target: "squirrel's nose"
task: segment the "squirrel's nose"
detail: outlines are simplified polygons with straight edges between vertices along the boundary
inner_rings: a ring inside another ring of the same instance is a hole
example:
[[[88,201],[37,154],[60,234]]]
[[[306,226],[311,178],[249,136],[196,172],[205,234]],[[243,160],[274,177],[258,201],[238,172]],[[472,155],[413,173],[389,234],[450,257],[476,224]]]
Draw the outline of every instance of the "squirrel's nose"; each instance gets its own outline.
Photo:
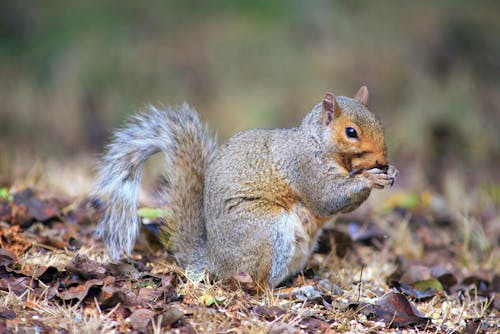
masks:
[[[388,164],[383,164],[379,163],[378,159],[376,162],[376,168],[380,169],[385,172],[389,171],[388,170]]]
[[[389,163],[388,164],[387,154],[385,150],[381,152],[379,152],[377,153],[374,158],[375,158],[375,165],[379,168],[384,170],[385,171],[387,170]]]

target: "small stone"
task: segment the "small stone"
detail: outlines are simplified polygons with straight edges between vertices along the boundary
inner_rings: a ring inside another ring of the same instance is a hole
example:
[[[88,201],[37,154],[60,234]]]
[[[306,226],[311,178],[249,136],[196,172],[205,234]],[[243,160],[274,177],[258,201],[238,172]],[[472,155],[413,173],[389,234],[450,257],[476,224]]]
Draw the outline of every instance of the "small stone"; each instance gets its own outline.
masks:
[[[312,286],[305,286],[294,289],[292,292],[292,296],[293,295],[298,299],[302,301],[317,299],[322,297],[320,293]]]

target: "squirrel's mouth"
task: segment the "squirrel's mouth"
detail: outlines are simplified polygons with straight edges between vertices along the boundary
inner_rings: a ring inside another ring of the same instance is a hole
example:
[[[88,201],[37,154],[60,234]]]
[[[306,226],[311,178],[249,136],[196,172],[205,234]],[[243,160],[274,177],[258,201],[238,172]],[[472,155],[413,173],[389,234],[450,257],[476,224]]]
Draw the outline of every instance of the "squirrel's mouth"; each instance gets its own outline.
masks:
[[[388,165],[376,164],[375,166],[371,167],[364,167],[356,168],[352,169],[349,173],[349,176],[352,177],[357,174],[361,173],[362,171],[367,170],[374,168],[377,168],[381,170],[386,173],[387,173],[389,167]]]
[[[386,173],[389,168],[386,158],[382,159],[370,159],[364,158],[363,154],[338,154],[335,158],[338,163],[345,168],[349,172],[349,176],[352,177],[357,174],[369,169],[377,168],[381,170]],[[379,162],[382,161],[382,163]]]

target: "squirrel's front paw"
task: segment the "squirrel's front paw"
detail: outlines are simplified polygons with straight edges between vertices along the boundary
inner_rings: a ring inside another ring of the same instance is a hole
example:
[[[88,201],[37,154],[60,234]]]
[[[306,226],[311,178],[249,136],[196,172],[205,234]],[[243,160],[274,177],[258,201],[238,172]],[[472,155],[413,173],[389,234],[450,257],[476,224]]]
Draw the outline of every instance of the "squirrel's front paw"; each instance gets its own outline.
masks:
[[[374,168],[364,171],[363,174],[366,177],[372,182],[372,188],[382,189],[387,186],[392,186],[395,181],[395,178],[398,172],[393,166],[389,166],[387,171],[378,168]]]

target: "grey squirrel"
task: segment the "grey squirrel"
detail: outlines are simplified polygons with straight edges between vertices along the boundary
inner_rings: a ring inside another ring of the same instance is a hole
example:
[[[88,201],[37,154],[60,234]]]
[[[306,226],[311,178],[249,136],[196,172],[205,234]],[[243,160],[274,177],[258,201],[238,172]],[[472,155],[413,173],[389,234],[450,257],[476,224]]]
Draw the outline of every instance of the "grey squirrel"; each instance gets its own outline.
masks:
[[[206,126],[202,125],[196,112],[187,105],[161,110],[151,107],[146,111],[133,117],[126,126],[116,132],[103,158],[93,194],[105,202],[104,213],[98,227],[98,234],[106,244],[112,259],[116,260],[125,255],[130,255],[140,228],[140,221],[137,214],[137,201],[143,167],[146,160],[155,153],[162,151],[167,168],[161,191],[162,206],[170,212],[162,227],[172,233],[170,242],[173,254],[180,265],[196,270],[207,269],[218,278],[227,278],[238,272],[247,272],[259,285],[274,287],[286,278],[298,272],[304,267],[324,224],[337,214],[352,211],[367,199],[372,189],[380,189],[393,184],[398,171],[388,161],[382,125],[376,116],[367,109],[368,89],[363,85],[352,99],[327,93],[322,101],[313,107],[298,127],[286,129],[254,129],[240,132],[218,147]]]

